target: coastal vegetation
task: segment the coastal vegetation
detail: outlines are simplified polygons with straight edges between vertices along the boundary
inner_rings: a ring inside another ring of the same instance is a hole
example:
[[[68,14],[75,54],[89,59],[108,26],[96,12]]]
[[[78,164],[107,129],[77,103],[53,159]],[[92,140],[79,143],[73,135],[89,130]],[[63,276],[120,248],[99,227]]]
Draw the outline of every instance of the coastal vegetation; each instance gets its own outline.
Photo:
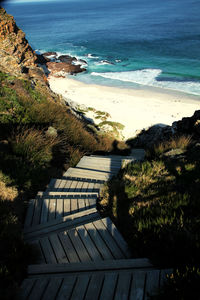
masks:
[[[173,268],[174,271],[169,280],[166,288],[162,291],[157,299],[198,299],[198,283],[200,279],[199,261],[200,243],[200,203],[199,199],[200,185],[199,179],[200,177],[200,149],[199,144],[194,141],[191,136],[187,136],[183,135],[158,144],[148,151],[148,155],[143,162],[131,163],[121,170],[120,174],[108,182],[102,194],[100,205],[103,212],[109,215],[121,230],[132,250],[133,257],[149,257],[155,265],[165,268]],[[194,298],[190,298],[192,294]]]

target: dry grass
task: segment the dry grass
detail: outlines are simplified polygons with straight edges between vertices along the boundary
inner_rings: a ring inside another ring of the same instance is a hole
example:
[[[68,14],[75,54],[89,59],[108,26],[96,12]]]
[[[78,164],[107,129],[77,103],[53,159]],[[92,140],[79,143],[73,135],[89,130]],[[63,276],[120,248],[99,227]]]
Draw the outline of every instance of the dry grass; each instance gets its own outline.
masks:
[[[168,141],[163,142],[155,146],[153,150],[154,155],[158,156],[166,152],[167,151],[174,149],[177,149],[186,150],[191,143],[192,139],[193,138],[189,135],[183,135],[175,138],[173,138]]]
[[[8,187],[0,178],[0,199],[4,201],[5,200],[9,201],[13,201],[18,195],[18,192],[16,188],[14,187]]]
[[[35,166],[41,165],[41,166],[46,164],[50,162],[53,156],[53,148],[57,145],[58,145],[60,141],[57,137],[52,137],[48,136],[42,131],[34,129],[25,129],[21,128],[20,130],[19,128],[17,134],[13,134],[11,137],[10,142],[13,150],[15,154],[22,156],[24,158],[30,163]]]

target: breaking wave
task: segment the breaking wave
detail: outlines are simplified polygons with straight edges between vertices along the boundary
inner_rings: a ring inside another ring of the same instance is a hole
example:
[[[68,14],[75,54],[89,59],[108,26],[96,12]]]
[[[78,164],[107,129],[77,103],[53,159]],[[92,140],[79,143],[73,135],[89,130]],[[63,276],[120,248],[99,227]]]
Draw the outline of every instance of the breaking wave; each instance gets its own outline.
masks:
[[[142,85],[167,89],[184,92],[196,95],[200,95],[200,82],[189,81],[185,81],[167,80],[160,80],[158,79],[161,74],[162,74],[162,70],[160,69],[145,69],[141,70],[132,71],[118,72],[108,72],[102,73],[92,72],[91,75],[96,76],[100,76],[108,79],[124,81],[125,82],[130,82]]]

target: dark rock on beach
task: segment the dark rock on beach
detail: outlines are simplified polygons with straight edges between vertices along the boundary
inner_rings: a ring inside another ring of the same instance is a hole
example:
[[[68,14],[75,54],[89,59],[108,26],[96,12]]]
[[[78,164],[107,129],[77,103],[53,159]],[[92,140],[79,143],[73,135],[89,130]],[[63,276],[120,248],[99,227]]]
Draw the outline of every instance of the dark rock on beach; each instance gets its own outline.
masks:
[[[62,62],[69,63],[70,64],[75,61],[77,61],[77,58],[76,57],[72,57],[68,55],[62,55],[58,57],[58,61],[59,60]]]
[[[85,68],[81,68],[81,65],[75,65],[63,62],[48,62],[47,65],[48,70],[49,70],[51,75],[58,76],[64,76],[66,74],[71,74],[71,75],[86,71],[86,69]]]

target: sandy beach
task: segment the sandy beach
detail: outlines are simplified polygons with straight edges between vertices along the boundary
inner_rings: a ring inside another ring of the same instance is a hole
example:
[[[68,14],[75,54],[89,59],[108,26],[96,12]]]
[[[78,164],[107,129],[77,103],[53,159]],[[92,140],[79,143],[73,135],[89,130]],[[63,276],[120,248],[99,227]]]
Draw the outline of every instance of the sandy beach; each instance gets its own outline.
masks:
[[[182,119],[184,117],[192,116],[195,111],[196,110],[200,109],[200,98],[191,96],[186,94],[181,94],[170,92],[164,90],[163,92],[144,89],[135,90],[133,89],[125,89],[96,85],[86,84],[70,78],[56,78],[50,75],[49,82],[51,88],[55,93],[60,94],[69,102],[72,101],[81,106],[93,108],[97,111],[107,112],[110,115],[106,121],[111,121],[118,122],[124,125],[122,133],[125,139],[135,136],[140,130],[157,124],[170,125],[175,121]],[[85,113],[86,117],[90,118],[97,124],[102,121],[95,117],[94,111],[89,110]]]

